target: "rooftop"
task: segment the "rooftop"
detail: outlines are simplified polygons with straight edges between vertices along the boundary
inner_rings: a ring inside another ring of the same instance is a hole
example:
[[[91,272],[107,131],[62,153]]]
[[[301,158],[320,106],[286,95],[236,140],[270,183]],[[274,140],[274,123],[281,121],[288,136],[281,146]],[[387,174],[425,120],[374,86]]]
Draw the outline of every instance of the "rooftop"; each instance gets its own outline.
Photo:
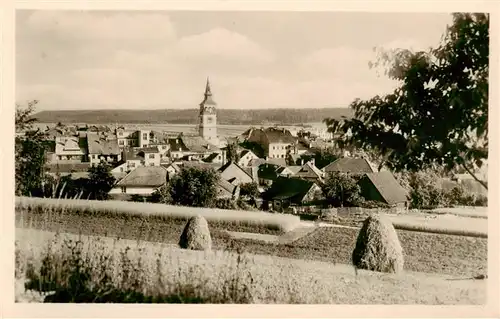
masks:
[[[161,166],[139,166],[129,173],[115,185],[121,187],[129,186],[130,187],[160,187],[166,183],[167,175],[167,171],[165,167]]]

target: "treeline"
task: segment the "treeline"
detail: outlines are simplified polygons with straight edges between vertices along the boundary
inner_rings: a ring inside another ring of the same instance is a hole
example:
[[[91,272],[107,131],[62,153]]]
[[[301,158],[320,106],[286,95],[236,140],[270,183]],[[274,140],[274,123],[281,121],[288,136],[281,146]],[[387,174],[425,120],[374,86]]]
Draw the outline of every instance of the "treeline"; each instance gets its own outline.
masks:
[[[198,115],[200,110],[196,109],[183,109],[181,110],[169,109],[163,110],[76,110],[54,111],[43,111],[34,115],[38,122],[45,123],[91,123],[96,124],[119,123],[144,124],[142,123],[156,124],[160,123],[175,124],[197,124],[199,120]],[[340,119],[342,116],[351,117],[354,111],[348,108],[305,108],[303,109],[266,109],[262,110],[252,109],[248,110],[230,109],[218,109],[217,114],[219,124],[234,125],[252,125],[275,123],[283,125],[288,124],[293,124],[321,122],[326,118],[335,118]]]

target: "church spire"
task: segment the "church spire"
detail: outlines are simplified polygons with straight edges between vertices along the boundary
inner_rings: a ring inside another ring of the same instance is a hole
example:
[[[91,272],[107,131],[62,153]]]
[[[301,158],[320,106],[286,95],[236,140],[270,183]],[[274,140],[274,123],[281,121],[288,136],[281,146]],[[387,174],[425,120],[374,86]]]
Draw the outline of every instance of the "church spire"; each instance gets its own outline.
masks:
[[[209,77],[207,77],[206,85],[205,94],[206,98],[208,96],[211,96],[212,95],[210,86]]]
[[[215,106],[216,106],[215,100],[214,102],[212,96],[212,95],[209,78],[207,76],[206,86],[204,95],[204,99],[201,103],[200,106],[203,107],[208,105]]]

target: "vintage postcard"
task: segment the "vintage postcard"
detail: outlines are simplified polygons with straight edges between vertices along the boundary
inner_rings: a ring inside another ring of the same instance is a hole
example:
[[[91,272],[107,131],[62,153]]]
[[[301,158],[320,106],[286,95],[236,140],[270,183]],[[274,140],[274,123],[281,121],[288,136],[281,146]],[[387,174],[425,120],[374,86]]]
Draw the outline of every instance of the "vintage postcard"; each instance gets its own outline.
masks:
[[[494,5],[454,6],[450,3],[400,2],[302,2],[255,4],[233,1],[197,3],[104,3],[15,3],[6,7],[2,42],[5,139],[14,156],[3,155],[5,182],[3,193],[6,256],[13,264],[3,272],[12,294],[4,296],[7,316],[165,316],[241,316],[239,304],[257,317],[346,315],[351,316],[437,316],[497,316],[498,276],[498,216],[494,214],[495,162],[493,153],[497,129],[488,125],[498,93],[498,17]]]

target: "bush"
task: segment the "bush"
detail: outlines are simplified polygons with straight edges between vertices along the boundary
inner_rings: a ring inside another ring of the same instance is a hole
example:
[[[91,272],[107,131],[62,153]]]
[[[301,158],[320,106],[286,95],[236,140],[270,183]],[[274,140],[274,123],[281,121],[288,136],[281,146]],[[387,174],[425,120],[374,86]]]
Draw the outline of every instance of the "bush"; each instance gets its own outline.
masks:
[[[167,198],[172,202],[169,203],[176,205],[200,207],[213,207],[217,196],[217,184],[220,177],[214,169],[201,169],[193,167],[189,167],[181,169],[181,172],[174,176],[167,185],[167,190],[165,190],[168,194]]]
[[[322,190],[327,202],[335,207],[346,206],[358,206],[363,203],[364,199],[361,195],[361,187],[357,184],[359,180],[357,176],[355,177],[347,174],[341,173],[334,173],[327,178],[322,187]]]
[[[395,273],[403,270],[404,261],[402,248],[395,230],[391,221],[380,215],[370,215],[364,222],[357,239],[355,248],[352,255],[352,261],[354,266],[359,269],[364,269],[374,271]]]
[[[229,198],[220,198],[215,201],[215,207],[221,209],[225,209],[236,210],[239,208],[236,202],[236,201],[233,200]]]
[[[430,209],[438,207],[447,206],[447,200],[446,193],[444,192],[439,184],[440,176],[431,170],[425,170],[427,171],[411,172],[407,172],[396,174],[396,177],[403,187],[408,190],[410,199],[410,209]]]
[[[191,218],[186,225],[180,237],[179,246],[184,249],[199,250],[211,250],[212,242],[211,238],[210,233],[206,219],[201,216],[197,216]]]

